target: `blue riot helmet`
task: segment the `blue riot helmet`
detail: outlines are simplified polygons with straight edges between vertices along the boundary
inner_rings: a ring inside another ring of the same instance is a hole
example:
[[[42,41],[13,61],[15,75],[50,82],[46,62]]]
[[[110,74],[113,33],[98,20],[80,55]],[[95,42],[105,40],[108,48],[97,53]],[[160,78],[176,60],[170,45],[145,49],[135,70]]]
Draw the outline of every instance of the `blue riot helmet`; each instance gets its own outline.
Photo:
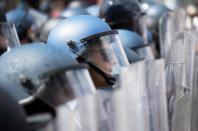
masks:
[[[142,37],[137,34],[137,33],[127,30],[120,29],[118,30],[120,38],[121,39],[123,43],[123,47],[130,49],[134,51],[138,54],[140,58],[147,58],[154,59],[154,55],[152,50],[150,44],[145,44],[145,43]]]
[[[39,43],[32,43],[34,44],[29,44],[21,46],[15,48],[3,55],[0,59],[0,67],[2,70],[0,76],[0,86],[4,87],[7,91],[11,93],[12,96],[21,103],[27,103],[33,101],[35,97],[33,96],[40,97],[37,92],[41,93],[46,90],[52,93],[51,89],[53,89],[53,93],[55,95],[61,91],[57,87],[57,93],[55,89],[55,82],[52,84],[54,87],[50,87],[42,86],[40,85],[45,85],[45,80],[42,80],[47,77],[40,77],[44,74],[53,70],[57,70],[60,68],[66,68],[67,70],[72,69],[69,67],[76,67],[75,70],[70,70],[71,73],[65,74],[65,78],[61,81],[62,83],[57,83],[59,88],[63,84],[62,89],[73,91],[74,88],[75,88],[78,95],[81,90],[83,94],[90,91],[83,91],[83,86],[79,83],[83,80],[83,84],[87,86],[84,88],[88,89],[88,88],[92,90],[93,87],[89,88],[90,87],[87,83],[91,82],[88,74],[85,68],[77,68],[76,66],[78,64],[73,55],[70,51],[58,49],[45,44]],[[63,88],[66,84],[68,89]],[[54,100],[50,96],[49,94],[48,98]],[[80,75],[84,79],[80,79]],[[67,84],[64,83],[67,80]],[[76,87],[73,88],[74,84]],[[79,85],[76,85],[77,82]],[[42,99],[48,101],[46,99]],[[67,98],[70,99],[72,98]]]
[[[132,17],[134,17],[138,13],[141,11],[139,6],[137,2],[135,1],[131,1],[127,3],[125,1],[121,2],[118,0],[104,0],[104,1],[101,6],[100,15],[100,17],[104,18],[110,25],[113,28],[118,28],[116,29],[123,28],[134,30],[132,27]]]
[[[67,18],[72,16],[81,15],[89,15],[89,14],[85,9],[81,8],[66,8],[61,14],[60,16],[63,18]]]
[[[138,2],[137,1],[133,1],[125,0],[124,1],[118,0],[105,0],[102,5],[101,7],[100,16],[101,17],[105,19],[111,27],[113,29],[125,29],[130,30],[136,32],[142,36],[146,36],[147,29],[146,28],[146,24],[144,21],[144,14],[146,14],[142,12]]]
[[[105,85],[114,84],[116,76],[120,73],[121,67],[128,65],[128,61],[125,54],[118,35],[118,32],[110,29],[109,25],[102,20],[96,17],[88,15],[81,15],[77,16],[74,16],[64,20],[60,23],[53,29],[49,35],[48,39],[47,44],[63,48],[69,48],[72,52],[78,56],[79,61],[87,63],[89,66],[91,71],[92,79],[96,82],[93,78],[93,74],[97,74],[98,77],[106,83]],[[100,87],[104,85],[95,83],[96,87]]]
[[[100,10],[100,6],[98,5],[90,5],[92,6],[88,6],[86,9],[86,11],[90,14],[94,16],[97,16],[98,18]]]

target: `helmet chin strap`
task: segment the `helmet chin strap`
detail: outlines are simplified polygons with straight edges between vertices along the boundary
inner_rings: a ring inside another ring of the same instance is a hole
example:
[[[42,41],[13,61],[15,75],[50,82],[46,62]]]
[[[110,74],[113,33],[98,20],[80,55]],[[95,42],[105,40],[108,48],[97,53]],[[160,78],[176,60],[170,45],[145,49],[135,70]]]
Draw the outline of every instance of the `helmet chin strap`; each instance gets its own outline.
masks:
[[[113,76],[108,74],[107,76],[107,73],[102,70],[97,66],[91,62],[89,61],[85,61],[89,66],[91,68],[95,71],[100,75],[105,78],[106,82],[110,85],[114,85],[116,82],[117,76]]]

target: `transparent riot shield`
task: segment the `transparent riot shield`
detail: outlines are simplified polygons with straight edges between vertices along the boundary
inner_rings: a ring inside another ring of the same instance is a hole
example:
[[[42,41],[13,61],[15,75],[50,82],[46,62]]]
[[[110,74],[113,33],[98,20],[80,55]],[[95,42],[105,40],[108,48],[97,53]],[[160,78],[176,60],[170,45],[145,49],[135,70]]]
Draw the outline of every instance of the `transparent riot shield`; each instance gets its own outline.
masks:
[[[127,109],[128,117],[127,119],[129,123],[128,124],[130,130],[141,131],[149,131],[150,127],[149,122],[149,115],[148,96],[146,89],[145,77],[144,62],[139,62],[129,67],[131,68],[127,69],[129,70],[124,70],[124,73],[121,74],[121,81],[120,79],[121,85],[121,89],[122,87],[125,91],[124,92],[128,99],[126,99],[127,105]]]
[[[75,117],[75,123],[76,131],[97,131],[96,114],[95,97],[94,92],[95,94],[95,86],[94,86],[89,73],[86,67],[81,65],[72,65],[72,67],[68,66],[53,70],[47,72],[40,75],[39,74],[40,81],[38,82],[28,79],[28,76],[21,76],[21,83],[24,88],[24,89],[31,97],[40,99],[40,100],[49,105],[55,109],[57,109],[63,106],[67,107],[62,109],[67,111],[68,109],[74,113]],[[64,128],[64,123],[68,121],[63,121],[62,123]],[[69,120],[71,119],[66,117],[65,119]],[[67,124],[67,123],[65,123],[65,125],[69,126]],[[62,129],[62,124],[61,127]],[[65,130],[67,129],[66,127]]]
[[[97,92],[97,100],[98,112],[97,110],[98,118],[98,131],[119,131],[123,130],[126,131],[128,130],[127,121],[127,116],[125,98],[124,93],[119,89],[112,91],[114,90],[109,91],[105,90],[101,90]]]
[[[1,23],[0,24],[0,48],[1,48],[0,50],[8,51],[13,48],[19,46],[20,44],[17,32],[16,33],[16,29],[14,25],[15,24]]]
[[[121,75],[120,81],[121,89],[125,95],[124,95],[126,99],[127,121],[128,121],[127,125],[129,130],[142,131],[168,131],[168,124],[166,95],[165,80],[164,61],[162,60],[155,61],[153,60],[147,60],[149,61],[144,61],[136,63],[132,65],[127,69],[122,72]]]
[[[127,113],[125,109],[126,109],[124,93],[123,93],[118,90],[114,91],[99,91],[95,94],[84,97],[77,98],[76,100],[71,103],[69,103],[69,107],[73,110],[76,116],[76,122],[78,131],[123,131],[121,130],[127,131],[128,128],[127,123]]]
[[[198,124],[197,126],[198,120],[198,112],[197,114],[198,106],[198,100],[197,102],[198,96],[198,53],[197,48],[198,50],[197,46],[198,48],[198,38],[196,38],[195,43],[196,41],[195,47],[196,45],[195,50],[196,54],[195,55],[194,65],[193,80],[192,98],[192,105],[191,112],[192,110],[191,115],[191,131],[197,131],[198,129]],[[196,31],[195,35],[197,36],[198,34]]]
[[[72,109],[75,114],[76,118],[76,122],[77,130],[80,131],[97,131],[98,129],[98,120],[97,111],[100,110],[96,107],[98,106],[96,102],[97,97],[96,94],[91,94],[93,95],[87,95],[84,97],[80,97],[73,101],[76,105],[76,107]],[[71,105],[70,106],[71,108]]]
[[[165,73],[165,66],[164,61],[162,58],[161,60],[153,61],[147,61],[145,62],[146,78],[147,91],[148,91],[149,106],[150,116],[152,120],[152,122],[150,122],[152,131],[160,131],[158,130],[164,131],[168,131],[168,124],[167,105],[166,92]]]
[[[168,12],[164,14],[160,20],[159,28],[160,36],[160,53],[162,58],[166,58],[168,51],[172,43],[173,38],[174,39],[178,32],[180,32],[184,30],[185,26],[186,14],[184,10],[180,9],[173,12]]]
[[[98,105],[97,103],[98,107],[99,105],[98,116],[99,116],[98,121],[99,119],[98,124],[98,130],[101,131],[111,131],[113,130],[110,119],[112,111],[111,113],[112,108],[111,110],[111,104],[110,99],[112,96],[113,92],[111,91],[99,90],[97,94],[98,99],[97,100]]]
[[[57,113],[54,123],[52,123],[54,130],[52,131],[63,131],[67,130],[72,131],[77,131],[76,121],[75,120],[76,118],[74,112],[69,109],[67,105],[63,105],[59,107],[56,110],[56,115]]]
[[[111,102],[110,106],[111,112],[109,115],[112,127],[112,131],[130,131],[128,124],[127,115],[128,117],[127,106],[126,99],[127,99],[125,95],[124,90],[120,89],[114,92],[113,93],[110,99],[110,104]]]
[[[194,36],[192,31],[187,31],[183,33],[179,33],[172,42],[172,44],[169,49],[166,64],[166,77],[167,91],[168,105],[169,119],[170,129],[173,131],[186,131],[190,129],[191,109],[192,91],[193,75],[194,67],[195,45],[195,34]]]
[[[128,114],[126,108],[126,104],[125,99],[126,101],[125,93],[123,93],[123,90],[118,89],[114,91],[99,91],[94,95],[96,96],[91,96],[87,99],[82,100],[82,98],[77,99],[77,103],[76,113],[78,114],[79,122],[78,120],[79,126],[81,131],[129,131],[127,120],[127,116]]]
[[[191,131],[197,131],[198,127],[197,123],[198,121],[198,116],[197,112],[198,108],[198,100],[197,102],[198,96],[198,87],[197,89],[198,85],[198,67],[197,69],[198,65],[198,57],[196,53],[195,65],[194,74],[193,80],[193,84],[192,99],[192,106],[191,121]]]
[[[87,94],[91,94],[95,92],[95,87],[88,71],[86,67],[82,65],[73,65],[71,69],[71,67],[64,67],[57,69],[55,69],[39,75],[40,80],[39,82],[34,80],[29,79],[30,76],[20,76],[21,85],[23,86],[23,90],[29,94],[31,98],[38,98],[44,102],[55,108],[70,101],[79,97]],[[27,100],[22,100],[25,101]]]
[[[168,33],[168,29],[167,29],[169,24],[168,24],[170,20],[169,20],[171,17],[171,12],[168,12],[166,13],[161,17],[159,27],[160,43],[160,53],[161,57],[165,58],[163,57],[165,57],[165,52],[167,52],[166,49],[167,51],[166,47],[167,49],[170,45],[171,44],[170,39],[171,39],[169,34]]]

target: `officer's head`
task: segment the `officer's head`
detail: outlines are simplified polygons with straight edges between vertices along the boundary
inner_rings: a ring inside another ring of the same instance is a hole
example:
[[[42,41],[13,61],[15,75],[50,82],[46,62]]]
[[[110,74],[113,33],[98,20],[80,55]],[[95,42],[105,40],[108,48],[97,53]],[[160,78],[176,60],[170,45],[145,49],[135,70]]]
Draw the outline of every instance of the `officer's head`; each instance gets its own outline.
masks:
[[[141,11],[139,4],[135,1],[130,1],[126,0],[122,2],[123,1],[115,0],[105,0],[102,5],[101,7],[100,16],[101,17],[103,18],[108,22],[112,29],[126,29],[134,31],[141,35],[143,34],[143,32],[142,27],[144,26],[142,22],[141,21],[142,16],[143,18],[143,14]]]
[[[128,63],[127,59],[119,39],[117,31],[112,30],[104,21],[96,17],[87,15],[80,15],[78,16],[74,16],[67,19],[63,21],[54,28],[51,32],[48,38],[48,44],[58,47],[61,47],[66,49],[70,49],[77,57],[80,62],[84,62],[88,64],[90,69],[90,72],[95,83],[96,87],[102,87],[110,85],[114,83],[115,78],[119,73],[122,66],[126,66]]]
[[[87,69],[79,66],[72,53],[66,50],[59,49],[40,43],[30,44],[21,46],[13,49],[5,54],[0,58],[0,66],[2,70],[0,77],[0,85],[3,87],[15,97],[15,99],[22,103],[26,102],[31,101],[36,97],[41,97],[47,102],[54,105],[61,103],[64,100],[64,102],[68,101],[77,96],[81,93],[86,93],[93,89],[93,85],[86,83],[91,83]],[[64,96],[66,97],[61,97],[64,93],[68,95]],[[65,99],[55,99],[56,97],[58,98],[60,97]],[[79,92],[76,94],[74,93]]]

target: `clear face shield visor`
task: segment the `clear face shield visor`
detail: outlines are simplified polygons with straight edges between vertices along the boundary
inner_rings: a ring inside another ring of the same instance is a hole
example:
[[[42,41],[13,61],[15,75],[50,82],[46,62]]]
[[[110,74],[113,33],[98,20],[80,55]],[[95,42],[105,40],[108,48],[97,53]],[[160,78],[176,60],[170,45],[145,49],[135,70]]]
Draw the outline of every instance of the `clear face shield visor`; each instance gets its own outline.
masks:
[[[154,59],[154,54],[152,48],[151,49],[152,44],[147,44],[140,46],[131,48],[131,50],[135,51],[141,58],[145,58]]]
[[[74,66],[66,68],[62,68],[45,73],[41,75],[40,74],[41,82],[39,83],[34,83],[29,80],[25,79],[21,79],[21,83],[24,87],[25,91],[27,92],[35,98],[35,97],[40,99],[53,107],[56,107],[64,104],[71,100],[84,95],[93,93],[95,92],[95,88],[88,71],[84,66],[76,65],[78,66]]]
[[[91,36],[81,40],[82,44],[77,43],[73,43],[73,45],[70,43],[68,43],[73,52],[89,63],[89,66],[95,70],[100,74],[108,78],[115,77],[117,77],[118,76],[120,72],[122,67],[126,67],[129,63],[119,38],[117,31],[107,31],[109,32],[105,32]]]

